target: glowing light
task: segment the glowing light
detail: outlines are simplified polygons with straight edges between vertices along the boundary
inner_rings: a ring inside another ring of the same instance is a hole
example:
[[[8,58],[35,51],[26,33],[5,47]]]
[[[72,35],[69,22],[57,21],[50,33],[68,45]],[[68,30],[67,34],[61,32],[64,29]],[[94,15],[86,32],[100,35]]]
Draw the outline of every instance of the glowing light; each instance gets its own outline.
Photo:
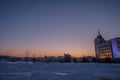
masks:
[[[111,40],[113,53],[114,58],[119,58],[118,53],[116,40],[114,39]]]

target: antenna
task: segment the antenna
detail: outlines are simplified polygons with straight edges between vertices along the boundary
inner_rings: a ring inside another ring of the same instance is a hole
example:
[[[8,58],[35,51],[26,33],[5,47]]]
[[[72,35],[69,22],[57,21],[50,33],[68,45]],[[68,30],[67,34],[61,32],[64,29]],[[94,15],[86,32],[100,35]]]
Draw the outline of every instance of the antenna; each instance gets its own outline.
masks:
[[[98,23],[98,35],[102,35],[100,33],[100,25]]]

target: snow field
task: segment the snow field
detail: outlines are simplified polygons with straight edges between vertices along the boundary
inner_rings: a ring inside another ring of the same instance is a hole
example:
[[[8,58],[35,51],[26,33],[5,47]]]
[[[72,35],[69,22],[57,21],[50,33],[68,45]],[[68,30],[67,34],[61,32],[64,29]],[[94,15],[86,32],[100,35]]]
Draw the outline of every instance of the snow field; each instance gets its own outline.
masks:
[[[120,80],[120,64],[108,64],[92,63],[45,63],[41,62],[35,63],[16,62],[12,63],[13,62],[1,62],[0,65],[0,80]]]

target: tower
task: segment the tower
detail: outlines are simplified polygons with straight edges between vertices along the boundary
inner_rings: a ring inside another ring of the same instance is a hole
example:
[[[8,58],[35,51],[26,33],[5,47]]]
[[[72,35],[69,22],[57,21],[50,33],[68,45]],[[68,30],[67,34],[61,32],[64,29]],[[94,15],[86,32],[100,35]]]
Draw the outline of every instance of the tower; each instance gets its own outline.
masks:
[[[100,35],[100,30],[98,30],[98,36],[95,38],[94,43],[97,44],[105,42],[105,41],[101,34]]]
[[[96,58],[98,58],[98,49],[99,51],[98,45],[101,43],[105,42],[105,41],[101,34],[100,35],[100,30],[98,30],[98,34],[94,41],[95,49]]]

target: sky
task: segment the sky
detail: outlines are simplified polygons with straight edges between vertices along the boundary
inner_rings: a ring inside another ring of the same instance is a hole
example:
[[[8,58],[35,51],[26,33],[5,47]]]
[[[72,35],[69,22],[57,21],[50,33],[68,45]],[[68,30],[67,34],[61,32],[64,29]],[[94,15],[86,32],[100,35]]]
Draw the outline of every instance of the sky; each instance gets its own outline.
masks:
[[[5,55],[19,56],[22,54],[32,56],[30,55],[34,54],[37,56],[42,56],[46,55],[51,56],[60,56],[64,54],[65,53],[69,53],[73,56],[78,57],[86,55],[90,55],[94,56],[95,55],[94,46],[94,39],[96,38],[98,30],[99,28],[103,37],[107,40],[112,39],[110,38],[120,37],[120,1],[118,0],[0,0],[0,54]]]

